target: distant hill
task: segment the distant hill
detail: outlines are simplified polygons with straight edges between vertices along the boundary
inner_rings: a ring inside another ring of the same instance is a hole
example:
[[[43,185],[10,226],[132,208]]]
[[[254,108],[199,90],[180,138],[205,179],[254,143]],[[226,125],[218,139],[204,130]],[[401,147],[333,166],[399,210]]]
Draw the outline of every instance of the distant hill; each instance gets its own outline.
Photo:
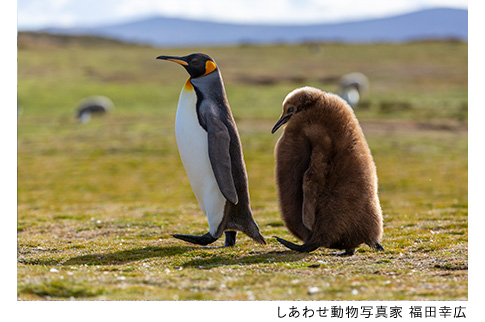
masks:
[[[96,47],[105,46],[109,47],[118,46],[144,46],[141,44],[134,44],[114,39],[90,35],[74,35],[74,36],[62,34],[31,32],[19,31],[17,36],[17,47],[20,49],[56,48],[57,47],[76,46],[89,47]]]
[[[303,25],[257,25],[220,23],[160,17],[120,24],[87,28],[48,28],[41,31],[58,34],[100,36],[125,41],[160,46],[221,45],[275,43],[294,43],[314,41],[326,41],[352,43],[391,42],[401,42],[432,39],[451,39],[468,40],[468,10],[441,8],[420,11],[386,18],[342,23]]]

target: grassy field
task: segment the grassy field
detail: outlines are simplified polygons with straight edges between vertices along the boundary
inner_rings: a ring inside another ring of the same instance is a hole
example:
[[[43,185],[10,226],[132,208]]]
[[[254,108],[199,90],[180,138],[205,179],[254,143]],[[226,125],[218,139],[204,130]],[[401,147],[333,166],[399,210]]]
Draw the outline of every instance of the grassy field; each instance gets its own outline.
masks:
[[[466,300],[468,296],[468,216],[467,44],[456,42],[433,42],[363,45],[317,44],[166,49],[130,45],[90,38],[49,37],[21,33],[19,37],[18,64],[18,98],[22,113],[18,120],[18,299],[23,300],[352,300]],[[281,102],[288,92],[307,84],[329,91],[337,91],[337,80],[343,73],[361,71],[370,78],[371,86],[356,114],[360,120],[377,165],[381,203],[384,215],[384,252],[376,252],[363,245],[353,257],[339,257],[322,248],[306,255],[286,250],[271,237],[276,235],[296,241],[285,228],[279,214],[275,188],[273,147],[280,134],[271,135],[270,130],[281,112]],[[172,233],[205,233],[209,227],[193,195],[178,155],[174,132],[174,118],[179,92],[187,77],[186,72],[178,65],[155,60],[159,54],[184,54],[205,51],[216,59],[224,77],[228,96],[241,136],[248,173],[253,214],[269,244],[262,247],[240,233],[236,247],[224,249],[222,239],[212,247],[196,247],[170,237]],[[92,95],[106,95],[115,102],[115,111],[104,117],[80,125],[74,118],[76,105],[81,98]]]

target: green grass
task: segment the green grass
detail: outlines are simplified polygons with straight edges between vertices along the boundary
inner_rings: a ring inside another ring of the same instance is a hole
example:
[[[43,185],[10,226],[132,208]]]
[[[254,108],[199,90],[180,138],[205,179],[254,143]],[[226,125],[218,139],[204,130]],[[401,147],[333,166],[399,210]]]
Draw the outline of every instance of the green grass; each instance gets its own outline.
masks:
[[[90,39],[55,38],[39,39],[21,33],[19,40],[18,95],[23,112],[18,121],[18,298],[22,300],[144,300],[444,300],[464,300],[468,299],[467,56],[467,44],[452,42],[430,42],[395,45],[362,45],[318,44],[319,51],[309,45],[249,46],[214,48],[161,49],[113,43]],[[363,99],[365,104],[357,111],[378,169],[380,196],[384,217],[384,253],[361,247],[353,257],[340,257],[323,248],[309,254],[288,251],[270,236],[276,235],[293,240],[280,219],[275,189],[273,148],[278,136],[269,134],[281,111],[281,102],[287,93],[298,86],[310,85],[331,91],[337,91],[336,80],[340,74],[357,70],[366,73],[371,81],[371,90]],[[236,248],[222,249],[223,239],[213,247],[192,246],[170,237],[171,233],[205,233],[208,225],[194,198],[177,152],[173,126],[178,94],[187,75],[178,65],[154,60],[160,54],[184,54],[197,51],[207,52],[216,59],[223,73],[230,103],[240,131],[249,178],[251,200],[254,216],[269,244],[262,247],[240,233]],[[74,118],[76,103],[87,95],[108,95],[116,105],[113,114],[79,125]],[[308,293],[309,287],[318,287],[317,293]]]

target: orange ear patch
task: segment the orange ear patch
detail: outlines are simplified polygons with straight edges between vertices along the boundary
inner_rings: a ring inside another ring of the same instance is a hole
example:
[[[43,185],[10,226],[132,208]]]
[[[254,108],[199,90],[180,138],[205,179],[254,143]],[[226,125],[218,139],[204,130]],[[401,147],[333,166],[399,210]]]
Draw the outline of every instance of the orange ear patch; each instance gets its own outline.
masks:
[[[205,73],[201,76],[204,76],[214,71],[217,67],[214,62],[213,62],[209,60],[207,61],[206,62],[206,69]]]

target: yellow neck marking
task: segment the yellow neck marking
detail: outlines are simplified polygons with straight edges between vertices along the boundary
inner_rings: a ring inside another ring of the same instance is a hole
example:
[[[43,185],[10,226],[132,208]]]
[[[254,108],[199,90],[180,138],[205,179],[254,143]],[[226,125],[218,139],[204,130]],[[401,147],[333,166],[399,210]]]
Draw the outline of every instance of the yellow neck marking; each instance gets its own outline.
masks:
[[[193,90],[194,88],[191,82],[190,83],[191,78],[188,78],[184,86],[184,89],[187,90]]]

